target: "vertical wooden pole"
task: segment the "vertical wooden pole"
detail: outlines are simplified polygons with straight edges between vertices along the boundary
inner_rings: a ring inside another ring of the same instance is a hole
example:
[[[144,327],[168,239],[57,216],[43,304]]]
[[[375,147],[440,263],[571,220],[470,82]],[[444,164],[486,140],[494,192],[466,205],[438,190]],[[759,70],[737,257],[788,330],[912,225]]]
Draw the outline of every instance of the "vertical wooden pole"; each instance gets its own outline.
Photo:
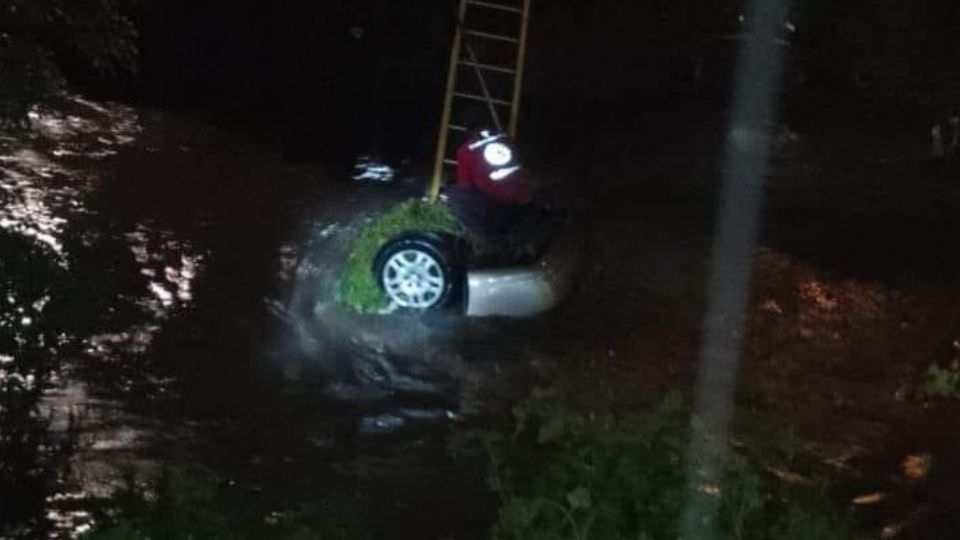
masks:
[[[438,198],[442,180],[444,162],[448,141],[451,113],[457,74],[457,66],[460,56],[460,52],[463,35],[462,22],[465,18],[467,6],[466,0],[461,0],[454,38],[451,51],[444,104],[439,127],[439,132],[432,181],[430,191],[430,200],[435,202]]]

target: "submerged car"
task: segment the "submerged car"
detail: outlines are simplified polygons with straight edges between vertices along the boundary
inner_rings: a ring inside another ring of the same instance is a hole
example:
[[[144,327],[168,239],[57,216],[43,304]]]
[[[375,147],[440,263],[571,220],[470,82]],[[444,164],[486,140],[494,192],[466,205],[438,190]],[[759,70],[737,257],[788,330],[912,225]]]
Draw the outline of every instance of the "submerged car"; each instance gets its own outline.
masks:
[[[395,236],[381,247],[374,260],[373,268],[374,278],[393,306],[400,310],[411,312],[451,310],[470,316],[499,316],[528,317],[547,311],[559,303],[571,289],[579,269],[582,249],[582,238],[573,220],[559,212],[547,211],[539,222],[522,241],[513,242],[502,239],[479,239],[472,235],[460,236],[442,233],[406,232]]]

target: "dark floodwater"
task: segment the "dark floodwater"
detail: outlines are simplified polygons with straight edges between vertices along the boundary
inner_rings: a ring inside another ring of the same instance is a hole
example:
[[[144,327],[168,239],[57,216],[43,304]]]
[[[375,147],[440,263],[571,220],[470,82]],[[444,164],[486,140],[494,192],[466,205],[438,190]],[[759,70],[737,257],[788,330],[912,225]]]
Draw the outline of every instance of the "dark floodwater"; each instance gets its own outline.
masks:
[[[481,459],[456,457],[449,450],[452,433],[498,413],[530,387],[536,362],[527,344],[496,321],[359,317],[340,310],[329,298],[335,274],[359,220],[384,203],[421,192],[423,184],[407,180],[388,188],[329,180],[329,171],[313,165],[291,165],[271,150],[181,119],[69,97],[57,111],[34,116],[34,133],[0,141],[0,182],[6,201],[0,212],[7,308],[1,327],[17,354],[1,356],[0,529],[11,527],[11,536],[74,535],[93,525],[91,507],[109,498],[130,474],[146,480],[170,463],[195,463],[211,468],[239,492],[261,500],[314,501],[328,494],[359,493],[375,520],[371,524],[375,537],[472,537],[482,535],[491,515]]]

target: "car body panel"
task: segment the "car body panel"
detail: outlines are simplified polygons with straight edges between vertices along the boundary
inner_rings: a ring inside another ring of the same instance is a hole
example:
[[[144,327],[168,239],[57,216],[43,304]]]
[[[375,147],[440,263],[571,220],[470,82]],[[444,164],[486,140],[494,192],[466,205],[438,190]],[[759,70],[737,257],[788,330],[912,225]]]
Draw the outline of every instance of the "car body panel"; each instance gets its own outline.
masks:
[[[570,291],[581,262],[582,238],[572,226],[567,226],[565,231],[557,237],[541,259],[531,265],[486,269],[470,269],[467,274],[468,296],[466,315],[473,317],[500,316],[513,317],[527,317],[536,315],[550,309],[560,302]]]

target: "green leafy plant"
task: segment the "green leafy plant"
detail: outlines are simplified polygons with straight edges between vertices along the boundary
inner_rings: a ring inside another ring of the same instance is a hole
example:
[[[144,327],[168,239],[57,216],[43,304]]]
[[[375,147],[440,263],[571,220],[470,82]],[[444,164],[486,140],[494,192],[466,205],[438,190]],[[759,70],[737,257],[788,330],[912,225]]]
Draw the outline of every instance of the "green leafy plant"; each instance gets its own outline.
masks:
[[[490,486],[500,496],[499,516],[492,535],[496,539],[555,540],[677,539],[680,518],[691,497],[712,497],[719,508],[716,525],[721,539],[843,539],[851,537],[850,528],[824,505],[823,488],[817,484],[793,485],[767,472],[760,459],[739,451],[732,454],[721,482],[714,486],[704,486],[692,493],[687,492],[684,459],[687,437],[687,414],[679,397],[671,396],[651,413],[622,416],[580,414],[557,407],[525,404],[516,410],[517,428],[512,434],[493,433],[483,437],[490,457],[489,474]]]
[[[362,229],[348,258],[337,289],[338,301],[363,313],[375,312],[388,308],[388,301],[375,279],[372,269],[376,255],[383,245],[398,234],[411,231],[447,233],[457,235],[463,234],[464,228],[446,205],[421,201],[407,201],[394,206],[365,225]]]
[[[943,398],[956,399],[960,398],[960,359],[955,359],[946,367],[941,367],[937,364],[933,364],[929,366],[926,372],[926,377],[921,388],[921,393],[924,397],[931,398]]]

